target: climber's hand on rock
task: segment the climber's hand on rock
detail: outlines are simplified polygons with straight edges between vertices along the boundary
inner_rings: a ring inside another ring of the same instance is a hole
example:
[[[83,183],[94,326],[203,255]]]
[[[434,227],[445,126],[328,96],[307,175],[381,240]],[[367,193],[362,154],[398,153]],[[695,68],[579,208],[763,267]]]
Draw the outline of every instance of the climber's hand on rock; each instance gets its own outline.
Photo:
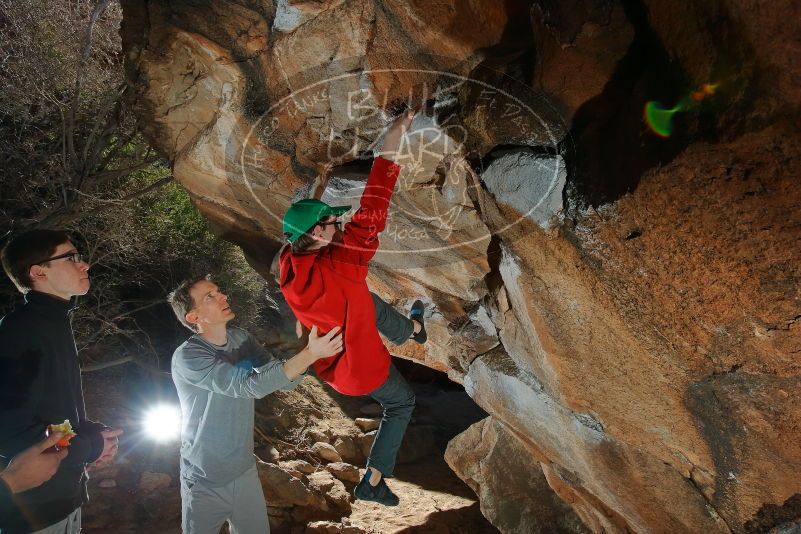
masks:
[[[416,114],[416,110],[407,110],[394,121],[387,131],[384,140],[382,149],[379,153],[380,156],[391,161],[398,162],[398,156],[403,153],[400,151],[401,145],[412,122]]]

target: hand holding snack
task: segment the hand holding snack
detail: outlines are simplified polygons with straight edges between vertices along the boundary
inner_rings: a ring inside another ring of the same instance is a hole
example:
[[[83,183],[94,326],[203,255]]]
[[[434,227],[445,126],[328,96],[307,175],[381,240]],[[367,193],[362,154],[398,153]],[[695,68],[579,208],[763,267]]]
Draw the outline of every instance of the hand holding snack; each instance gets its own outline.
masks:
[[[61,438],[55,443],[56,450],[67,447],[69,446],[69,442],[76,434],[73,430],[69,420],[65,419],[63,423],[59,424],[52,424],[48,425],[46,432],[47,437],[56,432],[62,434]]]
[[[64,436],[59,432],[54,432],[47,438],[16,455],[5,469],[0,473],[0,477],[6,484],[12,493],[18,493],[38,486],[50,479],[57,471],[60,463],[68,453],[65,449],[58,452],[53,451],[53,446]]]

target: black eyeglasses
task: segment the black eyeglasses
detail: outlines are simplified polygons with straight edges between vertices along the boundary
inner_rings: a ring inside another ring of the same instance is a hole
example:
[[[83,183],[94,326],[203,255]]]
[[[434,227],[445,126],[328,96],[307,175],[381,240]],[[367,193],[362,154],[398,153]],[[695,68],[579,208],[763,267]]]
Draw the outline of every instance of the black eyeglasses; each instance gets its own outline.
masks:
[[[66,258],[69,258],[70,261],[74,263],[79,263],[84,260],[83,256],[80,252],[73,251],[45,259],[31,264],[32,265],[38,265],[55,260]]]
[[[326,226],[332,225],[336,225],[339,230],[342,230],[342,221],[338,219],[335,219],[337,220],[326,222],[318,222],[317,225],[325,227]]]

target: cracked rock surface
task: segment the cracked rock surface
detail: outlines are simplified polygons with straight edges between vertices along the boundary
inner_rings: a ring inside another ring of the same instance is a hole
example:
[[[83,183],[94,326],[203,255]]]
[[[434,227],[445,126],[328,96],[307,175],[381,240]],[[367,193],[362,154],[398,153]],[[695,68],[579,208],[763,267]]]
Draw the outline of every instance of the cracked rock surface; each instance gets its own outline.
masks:
[[[801,138],[797,125],[801,105],[798,6],[788,0],[762,10],[745,1],[615,3],[590,0],[542,2],[356,0],[352,1],[124,1],[123,35],[127,74],[137,109],[150,141],[172,162],[174,174],[219,234],[241,246],[256,269],[269,279],[271,260],[282,244],[280,218],[290,203],[324,185],[316,178],[326,163],[334,163],[334,176],[322,193],[332,204],[356,204],[375,149],[397,101],[429,104],[413,125],[405,163],[369,280],[372,289],[403,310],[418,296],[426,303],[427,345],[389,346],[393,354],[445,371],[491,416],[452,441],[447,461],[480,495],[484,514],[503,532],[533,532],[538,518],[550,516],[563,532],[750,532],[789,524],[801,514],[793,497],[801,493],[801,209]],[[675,135],[661,140],[644,127],[641,110],[649,98],[673,103],[702,83],[719,83],[718,93],[675,120]]]

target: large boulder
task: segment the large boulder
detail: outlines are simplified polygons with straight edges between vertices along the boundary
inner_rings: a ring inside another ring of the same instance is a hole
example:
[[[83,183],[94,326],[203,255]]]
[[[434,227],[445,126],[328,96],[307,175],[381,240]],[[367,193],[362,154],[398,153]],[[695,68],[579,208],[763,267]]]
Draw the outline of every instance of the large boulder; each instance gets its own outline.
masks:
[[[450,466],[461,478],[467,482],[480,498],[482,513],[502,532],[522,534],[570,533],[585,532],[580,520],[567,503],[563,502],[551,489],[539,463],[531,461],[531,454],[517,437],[491,416],[473,425],[450,442],[444,456]]]
[[[342,482],[324,470],[313,472],[306,476],[296,477],[291,470],[275,464],[258,462],[257,467],[271,518],[277,522],[284,522],[290,517],[295,521],[309,521],[313,520],[339,518],[350,513],[349,495]]]
[[[264,277],[282,241],[280,217],[292,201],[316,192],[340,203],[357,203],[374,149],[400,100],[426,108],[414,121],[388,223],[367,281],[372,289],[402,311],[417,297],[425,302],[429,343],[388,346],[393,353],[449,373],[492,417],[482,438],[472,429],[452,446],[449,459],[481,495],[483,507],[505,531],[520,529],[500,504],[504,480],[469,469],[466,458],[489,458],[514,488],[517,471],[505,469],[499,452],[509,446],[537,475],[532,503],[512,502],[524,517],[552,502],[554,515],[565,517],[553,494],[570,504],[587,527],[596,532],[746,532],[756,524],[765,529],[791,524],[797,516],[793,497],[801,492],[800,367],[801,335],[801,215],[799,109],[799,6],[786,0],[767,9],[739,0],[621,3],[592,0],[541,2],[359,0],[351,2],[125,1],[122,33],[131,98],[149,140],[172,164],[173,172],[217,233],[240,245]],[[285,493],[272,496],[289,518],[314,505],[332,512],[332,502],[291,472],[261,467],[262,474]],[[660,139],[643,125],[643,105],[652,98],[672,106],[704,83],[715,84],[715,93],[675,116],[675,135]],[[354,447],[339,441],[337,450],[369,452],[370,434]],[[316,176],[330,162],[335,176],[325,185]]]

